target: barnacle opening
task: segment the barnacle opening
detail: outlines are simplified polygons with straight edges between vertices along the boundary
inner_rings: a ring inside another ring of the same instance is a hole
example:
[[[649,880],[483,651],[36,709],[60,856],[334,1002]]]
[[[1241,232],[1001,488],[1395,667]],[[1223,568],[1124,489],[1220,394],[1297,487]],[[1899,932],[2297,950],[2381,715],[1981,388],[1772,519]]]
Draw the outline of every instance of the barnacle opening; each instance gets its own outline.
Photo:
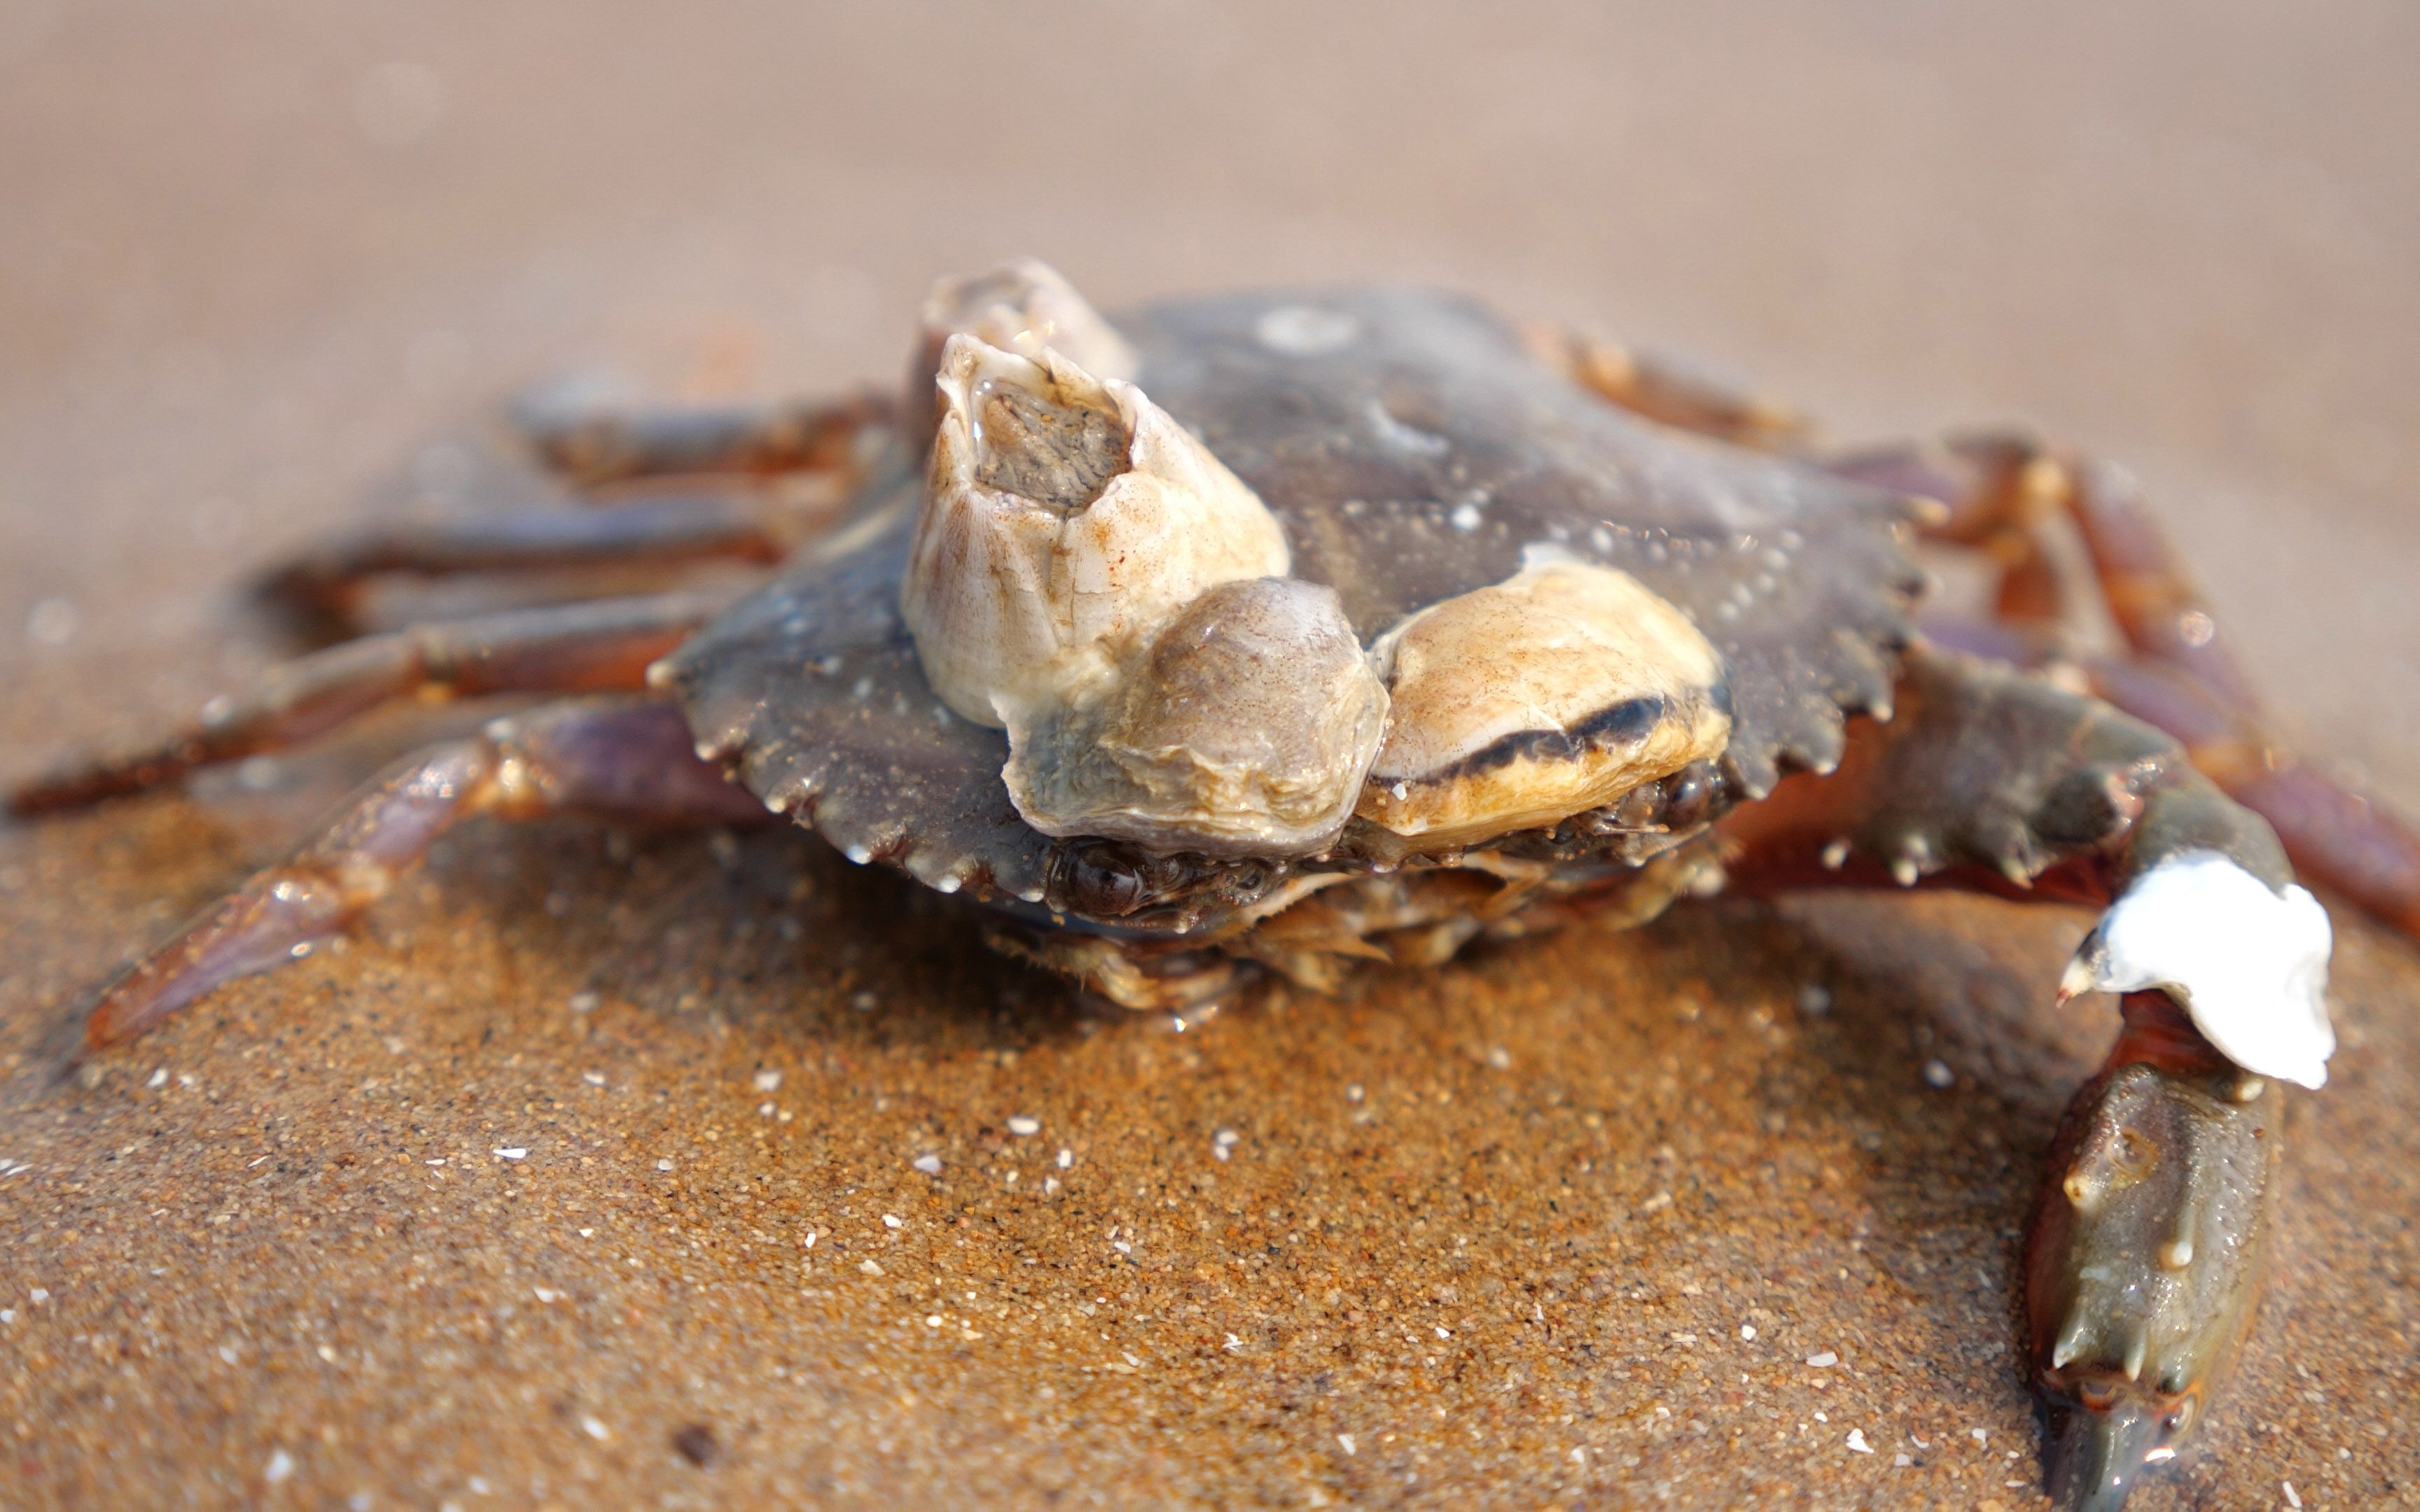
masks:
[[[934,284],[922,307],[917,348],[910,358],[906,407],[907,435],[919,445],[929,442],[938,415],[933,381],[946,344],[954,334],[970,334],[993,347],[1038,361],[1045,351],[1055,351],[1099,379],[1134,380],[1140,363],[1130,342],[1056,270],[1035,258],[1016,259],[977,273],[944,277]]]

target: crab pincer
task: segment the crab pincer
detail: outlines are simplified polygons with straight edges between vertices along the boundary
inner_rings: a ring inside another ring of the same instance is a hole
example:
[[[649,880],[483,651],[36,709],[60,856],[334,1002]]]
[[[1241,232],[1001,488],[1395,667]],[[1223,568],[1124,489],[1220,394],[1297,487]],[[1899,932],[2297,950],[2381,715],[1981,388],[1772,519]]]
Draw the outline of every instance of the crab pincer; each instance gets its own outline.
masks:
[[[2111,1509],[2121,1505],[2144,1467],[2172,1458],[2228,1370],[2255,1316],[2260,1273],[2273,1225],[2280,1162],[2281,1091],[2213,1052],[2164,993],[2142,991],[2124,998],[2125,1027],[2108,1068],[2075,1099],[2055,1146],[2036,1211],[2026,1266],[2026,1304],[2032,1369],[2056,1420],[2049,1455],[2053,1499],[2073,1508]]]

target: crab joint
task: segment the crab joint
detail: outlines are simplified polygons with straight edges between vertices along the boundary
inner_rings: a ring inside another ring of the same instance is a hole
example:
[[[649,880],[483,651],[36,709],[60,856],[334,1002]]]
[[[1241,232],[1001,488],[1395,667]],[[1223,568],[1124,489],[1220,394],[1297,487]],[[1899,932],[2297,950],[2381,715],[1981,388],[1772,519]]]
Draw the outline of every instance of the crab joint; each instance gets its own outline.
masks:
[[[2198,1031],[2243,1070],[2316,1088],[2323,1085],[2335,1041],[2324,998],[2333,932],[2324,908],[2299,885],[2273,887],[2218,851],[2190,850],[2165,858],[2135,876],[2081,946],[2061,978],[2061,999],[2094,990],[2127,992],[2154,987],[2167,990],[2182,1002]]]

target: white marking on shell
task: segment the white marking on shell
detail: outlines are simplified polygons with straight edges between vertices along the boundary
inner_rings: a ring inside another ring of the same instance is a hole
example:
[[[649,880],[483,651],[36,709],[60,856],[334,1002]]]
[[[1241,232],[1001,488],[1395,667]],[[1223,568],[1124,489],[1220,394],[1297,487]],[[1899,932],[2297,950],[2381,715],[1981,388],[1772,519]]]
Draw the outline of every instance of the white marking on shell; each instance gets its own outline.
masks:
[[[1456,531],[1466,532],[1476,531],[1483,519],[1482,513],[1476,503],[1466,501],[1456,505],[1449,515],[1449,521]]]
[[[1382,443],[1421,456],[1434,458],[1445,455],[1450,450],[1450,441],[1447,437],[1406,424],[1390,413],[1380,400],[1373,398],[1368,402],[1366,412],[1373,432]]]
[[[2227,1057],[2247,1071],[2319,1088],[2335,1044],[2325,998],[2333,930],[2325,910],[2306,889],[2290,884],[2279,894],[2217,851],[2194,851],[2172,857],[2135,878],[2084,943],[2061,984],[2061,992],[2164,989],[2178,998],[2201,1032]]]
[[[1360,333],[1360,322],[1349,314],[1311,305],[1289,304],[1275,307],[1260,316],[1254,326],[1255,338],[1266,348],[1290,356],[1314,356],[1337,351],[1351,344]]]

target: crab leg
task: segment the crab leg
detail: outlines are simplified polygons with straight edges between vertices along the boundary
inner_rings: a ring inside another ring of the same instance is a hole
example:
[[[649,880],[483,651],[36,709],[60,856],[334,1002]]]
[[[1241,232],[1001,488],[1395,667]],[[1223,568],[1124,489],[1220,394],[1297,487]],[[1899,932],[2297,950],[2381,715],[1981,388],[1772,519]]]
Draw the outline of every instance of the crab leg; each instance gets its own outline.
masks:
[[[124,1042],[229,980],[276,968],[346,930],[456,823],[478,813],[522,819],[571,810],[644,823],[730,825],[764,823],[767,812],[748,793],[727,782],[720,766],[698,759],[678,711],[665,702],[616,699],[567,702],[492,723],[480,737],[433,747],[400,761],[360,791],[287,858],[260,872],[101,991],[84,1027],[85,1053]]]
[[[257,588],[261,597],[315,620],[343,623],[349,619],[369,581],[385,574],[433,578],[467,573],[623,565],[659,566],[714,558],[772,563],[786,548],[760,501],[732,493],[628,500],[585,510],[534,510],[435,524],[399,523],[372,527],[318,547],[267,575]]]
[[[1616,406],[1657,423],[1762,450],[1787,449],[1806,440],[1809,431],[1805,418],[1790,407],[1763,397],[1743,393],[1685,366],[1607,341],[1560,328],[1541,325],[1524,332],[1526,345],[1546,364]]]
[[[147,751],[70,764],[18,789],[9,798],[9,810],[20,816],[83,806],[162,785],[199,767],[296,746],[379,705],[403,698],[535,691],[566,693],[643,687],[646,668],[725,605],[727,594],[682,593],[564,605],[423,625],[347,642],[274,667],[242,696],[212,700],[198,722]]]
[[[2319,1086],[2333,1041],[2321,996],[2330,933],[2323,911],[2296,887],[2270,825],[2223,795],[2167,736],[2115,709],[2007,667],[1919,646],[1911,653],[1894,722],[1862,729],[1836,774],[1792,777],[1769,799],[1725,821],[1736,883],[1760,889],[1828,882],[1962,885],[2005,895],[2091,902],[2106,909],[2058,990],[2122,990],[2128,1027],[2101,1075],[2078,1095],[2055,1149],[2027,1249],[2027,1299],[2036,1384],[2063,1419],[2053,1485],[2068,1506],[2116,1507],[2144,1463],[2165,1457],[2201,1412],[2255,1310],[2258,1267],[2277,1198],[2278,1078]]]
[[[578,486],[590,486],[638,477],[703,473],[755,474],[847,469],[856,464],[860,433],[890,422],[892,404],[873,393],[831,403],[620,409],[585,404],[564,404],[542,393],[517,405],[513,423],[544,462]]]
[[[1878,450],[1828,464],[1845,475],[1944,501],[1952,512],[1941,538],[1986,549],[2003,563],[2000,614],[2037,633],[2006,638],[1993,653],[2030,665],[2052,658],[2056,624],[2070,606],[2040,543],[2040,524],[2060,514],[2075,522],[2109,608],[2134,656],[2129,658],[2087,657],[2080,662],[2096,694],[2182,740],[2196,764],[2238,800],[2270,819],[2298,866],[2406,933],[2420,935],[2420,828],[2299,761],[2271,739],[2250,680],[2234,661],[2208,604],[2127,474],[2113,466],[2068,459],[2023,437],[1962,438],[1939,447]],[[1989,633],[1961,626],[1947,633],[1973,644]]]

